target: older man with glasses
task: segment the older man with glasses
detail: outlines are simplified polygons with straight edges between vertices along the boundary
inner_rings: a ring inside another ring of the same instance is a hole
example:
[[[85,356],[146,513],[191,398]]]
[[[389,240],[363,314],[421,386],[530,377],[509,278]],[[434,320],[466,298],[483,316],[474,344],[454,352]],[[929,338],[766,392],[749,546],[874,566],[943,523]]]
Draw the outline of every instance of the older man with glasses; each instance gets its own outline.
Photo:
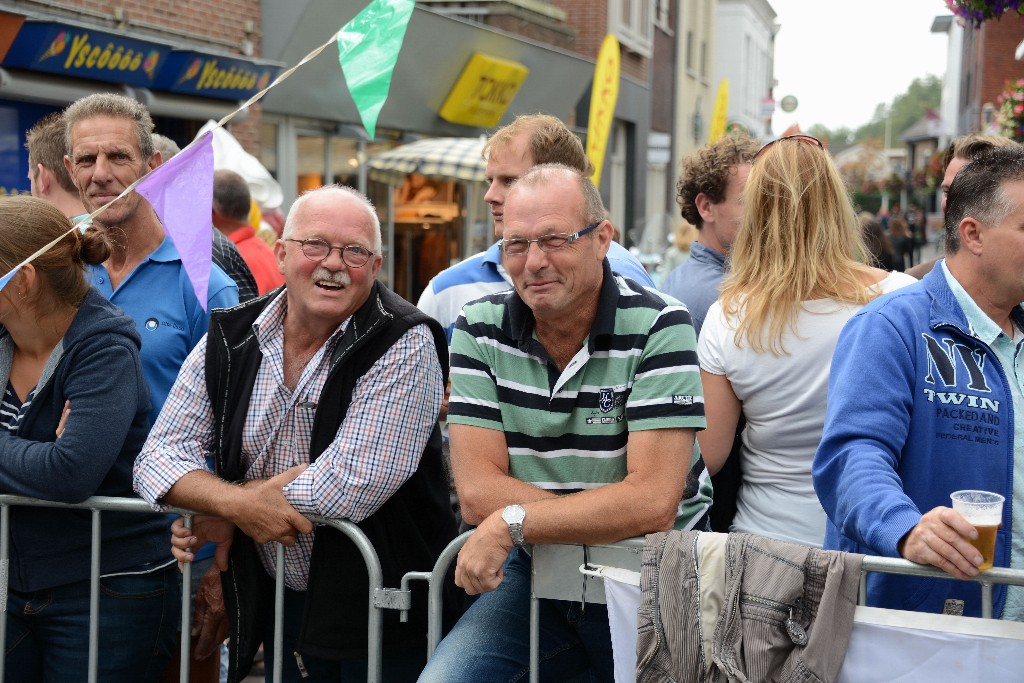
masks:
[[[382,263],[379,220],[369,200],[351,188],[332,186],[306,193],[294,203],[275,251],[285,289],[213,315],[208,333],[187,360],[135,466],[135,489],[158,509],[169,504],[199,511],[190,530],[179,519],[172,530],[173,551],[180,562],[193,561],[193,549],[208,541],[216,542],[231,630],[230,681],[243,678],[261,642],[267,649],[269,671],[273,662],[275,542],[284,543],[284,681],[361,680],[366,671],[368,575],[358,549],[334,528],[310,524],[308,514],[357,522],[381,558],[384,585],[398,586],[406,572],[430,567],[455,533],[436,421],[447,377],[446,337],[440,325],[375,280]],[[410,680],[422,668],[425,650],[426,589],[415,591],[411,621],[402,624],[394,610],[384,616],[384,680]],[[212,452],[217,474],[205,470],[206,452]]]
[[[606,257],[612,232],[596,187],[577,170],[557,165],[540,165],[523,175],[510,191],[505,203],[501,261],[515,287],[467,305],[455,326],[452,341],[452,389],[448,414],[454,477],[466,521],[479,525],[457,557],[456,583],[479,598],[440,645],[421,676],[420,681],[469,682],[519,679],[527,674],[529,659],[529,604],[531,561],[526,545],[544,543],[608,543],[658,530],[704,528],[711,499],[710,481],[694,445],[695,431],[705,426],[692,327],[686,309],[655,291],[612,273]],[[613,664],[607,612],[603,605],[547,600],[542,603],[539,652],[542,680],[572,679],[589,671],[594,680],[611,680]]]

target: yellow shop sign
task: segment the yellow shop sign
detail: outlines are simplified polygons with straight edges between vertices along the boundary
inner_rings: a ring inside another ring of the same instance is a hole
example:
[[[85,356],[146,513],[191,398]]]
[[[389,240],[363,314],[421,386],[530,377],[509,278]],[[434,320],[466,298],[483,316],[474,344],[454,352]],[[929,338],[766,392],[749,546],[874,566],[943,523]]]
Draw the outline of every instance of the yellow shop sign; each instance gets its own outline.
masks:
[[[474,53],[459,77],[440,110],[439,115],[449,122],[485,128],[497,126],[530,71],[522,64],[481,54]]]
[[[197,91],[209,89],[226,90],[252,90],[255,86],[259,77],[259,73],[252,69],[233,64],[228,68],[219,68],[217,59],[208,59],[202,67],[200,75],[195,87]]]

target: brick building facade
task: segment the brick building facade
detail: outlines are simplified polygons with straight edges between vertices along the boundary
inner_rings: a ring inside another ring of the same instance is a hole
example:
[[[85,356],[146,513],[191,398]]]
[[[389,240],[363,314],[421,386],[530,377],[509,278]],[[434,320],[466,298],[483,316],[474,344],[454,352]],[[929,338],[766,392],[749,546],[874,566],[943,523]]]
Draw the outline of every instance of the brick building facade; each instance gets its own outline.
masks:
[[[219,74],[230,77],[244,69],[254,70],[249,83],[255,85],[261,64],[261,8],[259,0],[223,0],[215,4],[198,0],[57,0],[49,3],[35,0],[10,0],[0,3],[0,51],[0,65],[5,77],[0,80],[0,106],[15,114],[19,136],[40,117],[92,92],[110,91],[134,97],[147,104],[160,131],[184,147],[208,118],[218,118],[235,109],[250,92],[226,87],[230,78],[222,78],[225,87],[211,87]],[[227,127],[252,154],[260,152],[261,112],[258,104]],[[98,67],[114,55],[129,53],[133,49],[146,52],[155,62],[145,78],[129,69]],[[184,74],[175,82],[169,72],[176,60],[189,59],[204,69],[194,69],[189,81],[196,86],[189,92]],[[34,55],[30,38],[52,39],[49,51]],[[25,191],[11,175],[0,183],[8,192]]]

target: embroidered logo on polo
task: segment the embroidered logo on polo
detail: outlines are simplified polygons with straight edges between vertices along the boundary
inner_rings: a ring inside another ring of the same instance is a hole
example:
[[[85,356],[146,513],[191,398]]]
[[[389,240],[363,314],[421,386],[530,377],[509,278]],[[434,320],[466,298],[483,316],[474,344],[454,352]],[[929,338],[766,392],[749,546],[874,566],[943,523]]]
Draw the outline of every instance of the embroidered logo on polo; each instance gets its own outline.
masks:
[[[168,327],[181,331],[185,331],[185,327],[174,322],[166,320],[162,321],[154,317],[150,317],[145,321],[144,326],[145,330],[152,332],[158,330],[162,325]]]
[[[597,405],[600,415],[595,410],[590,417],[586,418],[586,424],[593,425],[615,424],[624,420],[624,414],[620,414],[616,416],[608,415],[614,410],[625,405],[626,393],[625,387],[608,387],[599,389]]]

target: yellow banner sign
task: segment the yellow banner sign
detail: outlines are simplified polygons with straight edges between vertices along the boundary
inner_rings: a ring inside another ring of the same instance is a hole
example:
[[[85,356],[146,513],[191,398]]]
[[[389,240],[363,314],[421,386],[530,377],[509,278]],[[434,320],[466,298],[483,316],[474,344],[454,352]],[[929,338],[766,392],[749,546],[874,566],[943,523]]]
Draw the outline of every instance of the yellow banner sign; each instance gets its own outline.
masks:
[[[592,179],[595,185],[599,186],[603,164],[617,100],[619,87],[620,57],[619,43],[613,35],[609,34],[604,39],[598,57],[593,82],[588,123],[586,153],[594,168]]]
[[[449,122],[485,128],[496,126],[501,119],[530,71],[522,64],[481,54],[474,53],[440,109],[439,115]]]
[[[728,101],[728,81],[723,79],[720,84],[717,95],[715,107],[713,112],[709,134],[709,143],[713,143],[725,134],[727,125]]]

